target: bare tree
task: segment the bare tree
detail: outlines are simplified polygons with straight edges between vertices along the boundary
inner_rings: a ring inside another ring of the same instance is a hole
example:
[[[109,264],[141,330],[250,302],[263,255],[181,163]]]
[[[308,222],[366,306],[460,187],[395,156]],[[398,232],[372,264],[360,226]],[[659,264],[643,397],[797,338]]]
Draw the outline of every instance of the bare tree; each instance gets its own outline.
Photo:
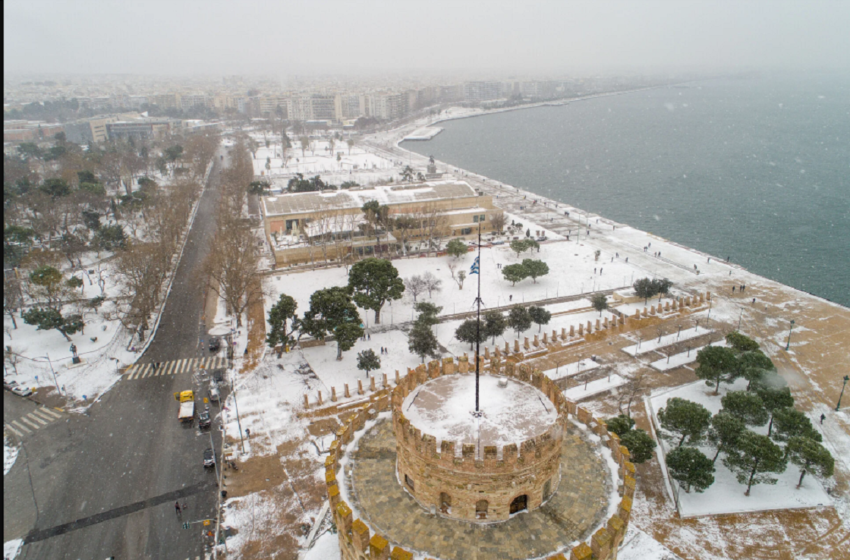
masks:
[[[428,290],[426,282],[420,275],[415,275],[405,281],[406,290],[413,296],[414,304],[417,302],[417,297],[421,294]]]
[[[442,281],[434,276],[430,271],[426,271],[422,276],[422,280],[430,298],[432,298],[432,292],[441,290]]]
[[[421,209],[422,223],[422,228],[428,240],[430,247],[434,244],[437,251],[441,250],[442,240],[451,233],[448,224],[448,218],[434,202],[426,205]]]
[[[238,327],[242,326],[242,315],[249,306],[262,301],[263,295],[261,282],[258,275],[259,254],[258,240],[249,227],[232,214],[228,214],[228,209],[222,205],[217,230],[213,237],[212,244],[215,250],[211,251],[205,263],[204,268],[209,277],[210,286],[226,303],[229,313],[235,315]]]
[[[492,227],[494,231],[498,232],[499,234],[503,233],[507,220],[505,214],[502,212],[492,215],[490,218],[490,222]]]
[[[129,243],[127,248],[121,252],[116,260],[116,274],[122,286],[122,312],[119,317],[123,326],[137,333],[139,340],[143,341],[150,322],[160,302],[161,288],[167,273],[167,265],[169,258],[163,254],[163,246],[155,243],[137,243]]]
[[[20,280],[16,276],[15,271],[6,271],[4,274],[4,288],[3,292],[4,302],[4,311],[11,319],[14,329],[17,329],[15,313],[21,309],[22,305],[22,297]]]
[[[631,405],[644,391],[647,387],[649,381],[646,370],[642,369],[636,372],[619,391],[618,408],[621,414],[624,403],[627,409],[626,415],[630,417],[630,411]]]

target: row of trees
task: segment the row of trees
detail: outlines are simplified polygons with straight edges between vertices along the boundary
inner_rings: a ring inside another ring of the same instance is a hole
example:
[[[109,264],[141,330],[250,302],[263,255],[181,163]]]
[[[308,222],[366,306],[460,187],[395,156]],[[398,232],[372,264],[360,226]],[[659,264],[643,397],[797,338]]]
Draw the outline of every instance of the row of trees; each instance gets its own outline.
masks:
[[[731,391],[721,398],[722,408],[715,416],[700,404],[679,398],[672,398],[657,414],[666,437],[674,441],[676,448],[665,457],[671,476],[682,484],[688,493],[692,487],[701,493],[713,483],[716,460],[723,454],[723,464],[735,473],[737,480],[747,487],[744,495],[749,495],[753,484],[776,484],[775,475],[785,471],[789,462],[801,468],[798,489],[807,473],[822,477],[832,476],[835,463],[830,453],[819,443],[823,440],[806,415],[794,408],[794,399],[765,357],[758,369],[760,373],[750,376],[747,391]],[[732,364],[749,363],[745,356],[760,353],[757,342],[736,332],[727,335]],[[717,449],[710,460],[695,446],[706,441]],[[708,347],[700,352],[702,359],[701,367],[713,353]],[[768,426],[766,435],[756,433],[749,428]]]
[[[533,323],[538,325],[539,332],[551,319],[551,312],[542,307],[532,306],[527,308],[522,306],[513,306],[506,317],[501,312],[494,310],[486,311],[479,327],[477,319],[468,319],[461,323],[455,331],[455,338],[462,342],[469,343],[471,347],[477,342],[481,343],[490,338],[494,345],[496,337],[501,336],[509,328],[515,331],[517,336],[530,328]]]

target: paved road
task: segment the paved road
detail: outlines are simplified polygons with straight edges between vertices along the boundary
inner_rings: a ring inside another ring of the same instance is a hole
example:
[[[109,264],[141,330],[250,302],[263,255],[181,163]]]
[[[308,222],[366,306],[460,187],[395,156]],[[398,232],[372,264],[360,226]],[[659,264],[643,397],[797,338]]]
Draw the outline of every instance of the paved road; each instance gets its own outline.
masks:
[[[21,437],[24,448],[11,472],[4,479],[4,540],[21,535],[21,527],[29,527],[22,557],[28,559],[130,558],[169,559],[195,558],[204,553],[200,523],[184,531],[180,522],[214,517],[217,490],[215,472],[202,466],[202,451],[210,445],[210,432],[179,424],[173,392],[193,388],[206,394],[207,375],[195,369],[172,375],[122,381],[89,410],[87,416],[69,415],[66,420],[53,422]],[[210,355],[198,342],[206,337],[202,321],[204,295],[199,267],[209,248],[219,191],[218,160],[203,196],[156,335],[140,362],[162,361]],[[23,401],[7,416],[7,399],[23,400],[6,393],[4,397],[4,422],[21,413],[29,414]],[[189,507],[178,519],[173,504],[178,500]],[[216,450],[220,445],[220,437],[216,437]]]

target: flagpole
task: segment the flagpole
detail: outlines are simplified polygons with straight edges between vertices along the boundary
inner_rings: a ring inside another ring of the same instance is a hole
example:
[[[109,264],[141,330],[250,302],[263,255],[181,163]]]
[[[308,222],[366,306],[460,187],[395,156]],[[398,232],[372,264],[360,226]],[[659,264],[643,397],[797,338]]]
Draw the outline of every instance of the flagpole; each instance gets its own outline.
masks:
[[[481,283],[481,264],[480,260],[481,248],[481,226],[479,222],[478,233],[478,292],[476,301],[477,303],[476,340],[475,365],[476,382],[475,389],[475,412],[479,414],[479,395],[480,343],[480,331]]]

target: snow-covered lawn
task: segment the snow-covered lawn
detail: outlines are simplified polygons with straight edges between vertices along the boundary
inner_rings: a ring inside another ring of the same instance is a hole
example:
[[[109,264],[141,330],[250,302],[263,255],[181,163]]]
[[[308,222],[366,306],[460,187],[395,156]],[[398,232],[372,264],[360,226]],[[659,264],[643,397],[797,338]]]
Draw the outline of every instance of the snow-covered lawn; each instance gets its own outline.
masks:
[[[593,370],[599,367],[599,363],[589,359],[562,365],[561,366],[544,371],[543,373],[553,380],[557,380],[572,377],[581,373],[585,373]]]
[[[14,560],[19,554],[23,545],[23,539],[16,539],[4,543],[4,560]]]
[[[328,401],[331,396],[331,387],[335,387],[338,399],[343,400],[344,385],[348,383],[351,397],[357,399],[357,381],[361,379],[364,391],[369,389],[369,381],[364,371],[357,369],[357,353],[367,349],[372,349],[381,361],[381,367],[376,371],[369,372],[375,378],[376,388],[381,388],[382,374],[387,374],[389,383],[395,381],[395,371],[398,370],[400,377],[405,377],[408,367],[415,368],[420,362],[419,357],[409,352],[407,334],[400,330],[391,330],[383,333],[370,333],[371,340],[358,340],[352,349],[344,353],[341,361],[336,361],[337,351],[336,342],[330,341],[325,345],[306,348],[294,353],[300,353],[319,378],[321,385],[317,387],[323,394],[323,400]],[[388,354],[380,354],[380,347],[388,348]]]
[[[722,462],[723,453],[715,465],[715,481],[704,493],[678,491],[680,514],[684,517],[783,509],[814,507],[833,503],[820,482],[812,475],[806,476],[800,489],[795,488],[801,472],[797,466],[790,463],[784,473],[777,475],[776,485],[759,484],[752,487],[750,496],[745,496],[746,485],[738,483],[734,474]],[[657,412],[670,398],[678,397],[701,404],[715,415],[721,408],[721,397],[730,391],[745,390],[748,382],[744,379],[738,379],[732,384],[722,384],[719,395],[715,396],[713,388],[700,381],[655,393],[646,400],[650,406],[654,423],[658,426]],[[676,447],[663,438],[659,438],[659,447],[665,455]],[[709,445],[699,445],[699,449],[708,457],[713,457],[717,449]],[[752,428],[754,432],[767,435],[767,426]],[[667,475],[663,457],[659,454],[663,472]],[[674,480],[667,480],[668,484],[677,484]]]
[[[679,332],[664,335],[659,338],[655,337],[651,339],[641,341],[637,344],[620,349],[627,354],[634,356],[640,355],[684,341],[714,332],[713,330],[695,326],[692,328],[684,329]]]
[[[681,560],[681,558],[644,532],[636,528],[632,523],[627,530],[626,535],[617,555],[618,560]]]
[[[19,447],[12,445],[7,437],[4,436],[4,476],[10,471],[16,460],[19,451]]]
[[[302,560],[340,560],[341,556],[339,544],[339,538],[337,534],[329,531],[319,537],[312,548],[308,550]]]
[[[661,359],[651,363],[650,366],[659,371],[667,371],[696,361],[697,353],[708,346],[700,346],[681,353],[670,355],[666,358]],[[714,346],[728,346],[725,340],[718,343],[712,345]]]
[[[629,381],[616,374],[612,374],[607,377],[589,382],[567,390],[563,392],[565,397],[572,401],[579,401],[585,398],[592,396],[614,389],[623,385]]]

